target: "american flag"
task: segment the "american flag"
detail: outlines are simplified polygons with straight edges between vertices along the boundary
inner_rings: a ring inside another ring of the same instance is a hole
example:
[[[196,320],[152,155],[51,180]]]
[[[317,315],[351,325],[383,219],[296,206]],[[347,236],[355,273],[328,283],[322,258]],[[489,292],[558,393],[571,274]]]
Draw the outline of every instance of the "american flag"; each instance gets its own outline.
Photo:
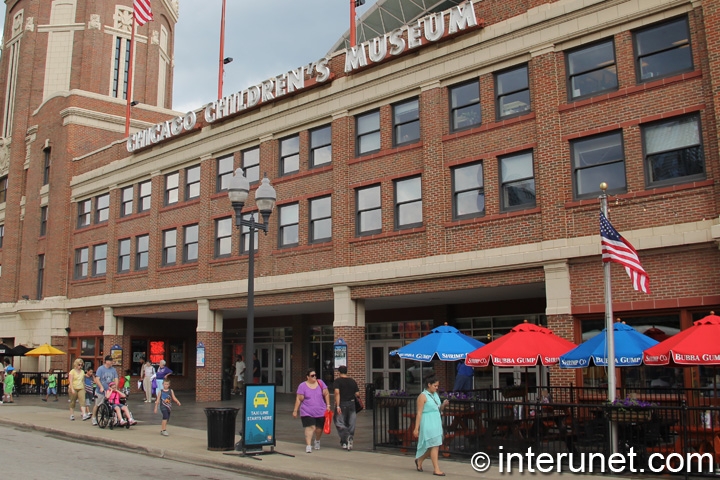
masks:
[[[603,262],[615,262],[624,266],[626,271],[633,282],[633,288],[649,294],[649,277],[641,264],[640,260],[634,247],[617,232],[602,212],[600,212],[600,227]]]
[[[134,17],[137,22],[139,26],[141,26],[148,22],[153,20],[153,17],[151,7],[150,0],[134,0],[133,4],[134,12]]]

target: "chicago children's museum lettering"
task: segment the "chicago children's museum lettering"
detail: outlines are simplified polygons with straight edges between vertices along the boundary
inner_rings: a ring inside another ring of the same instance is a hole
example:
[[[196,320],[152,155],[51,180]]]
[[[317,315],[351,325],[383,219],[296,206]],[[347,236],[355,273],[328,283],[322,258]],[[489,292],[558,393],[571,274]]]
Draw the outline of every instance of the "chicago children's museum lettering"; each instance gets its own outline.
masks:
[[[450,9],[421,18],[414,25],[407,25],[357,46],[345,50],[345,74],[353,71],[404,53],[409,50],[440,40],[448,35],[452,35],[479,25],[472,2],[468,1]],[[275,100],[320,83],[324,83],[331,79],[331,72],[329,66],[330,58],[325,57],[317,61],[282,74],[207,104],[202,109],[203,119],[209,124],[258,105]],[[197,112],[189,112],[183,116],[179,116],[137,132],[129,136],[126,143],[127,151],[131,153],[194,129],[197,125]],[[447,32],[445,22],[446,17],[448,21]],[[313,82],[306,85],[307,79]]]

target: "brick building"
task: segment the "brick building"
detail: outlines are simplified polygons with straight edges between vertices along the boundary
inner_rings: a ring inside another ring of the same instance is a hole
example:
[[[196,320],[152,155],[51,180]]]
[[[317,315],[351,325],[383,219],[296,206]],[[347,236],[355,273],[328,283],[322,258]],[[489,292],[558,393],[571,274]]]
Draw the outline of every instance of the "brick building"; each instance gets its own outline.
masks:
[[[15,344],[51,342],[93,362],[117,344],[124,368],[139,371],[138,357],[165,358],[177,373],[174,388],[195,388],[198,400],[219,400],[221,373],[245,345],[248,234],[236,229],[225,187],[235,169],[242,168],[254,189],[266,173],[279,198],[266,235],[259,234],[255,256],[255,343],[265,380],[289,393],[311,368],[332,381],[333,343],[341,337],[348,343],[349,375],[380,388],[419,391],[422,369],[387,353],[446,321],[487,343],[524,319],[544,324],[577,343],[603,325],[604,306],[598,219],[600,181],[609,183],[611,222],[636,247],[651,278],[652,295],[635,292],[623,269],[613,265],[614,312],[630,325],[671,335],[720,305],[718,196],[718,142],[715,104],[720,65],[711,53],[720,48],[720,0],[605,0],[429,2],[381,0],[362,17],[360,46],[352,50],[342,39],[326,57],[186,113],[170,112],[172,45],[178,2],[153,1],[157,20],[141,27],[134,79],[133,135],[125,141],[121,127],[124,102],[113,97],[113,58],[120,58],[127,29],[116,5],[103,9],[82,0],[9,2],[1,70],[12,74],[2,78],[5,197],[0,289],[0,337]],[[656,381],[701,385],[706,371],[640,368],[628,373],[625,381],[644,386]],[[477,368],[477,386],[539,381],[540,372]],[[604,374],[596,369],[568,372],[551,369],[551,382],[599,384]],[[56,33],[70,30],[73,48],[63,66],[46,62]],[[59,9],[72,5],[74,22],[55,20],[49,3]],[[444,383],[452,380],[453,365],[434,364]],[[195,367],[196,345],[205,345],[206,367]],[[85,66],[87,52],[108,58]],[[70,358],[55,358],[55,364],[66,369]]]

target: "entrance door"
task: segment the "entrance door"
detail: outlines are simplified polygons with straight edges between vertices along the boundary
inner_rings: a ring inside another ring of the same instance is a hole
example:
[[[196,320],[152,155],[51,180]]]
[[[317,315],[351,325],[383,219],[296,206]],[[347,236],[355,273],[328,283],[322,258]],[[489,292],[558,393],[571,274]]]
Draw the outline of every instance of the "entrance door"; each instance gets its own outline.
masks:
[[[283,343],[276,344],[260,344],[256,345],[261,371],[261,383],[265,383],[276,384],[276,393],[288,393],[290,387],[288,379],[290,374],[289,369],[289,359],[290,345]]]
[[[527,386],[527,389],[534,394],[536,390],[535,387],[541,384],[540,379],[540,367],[537,366],[533,367],[494,367],[494,379],[495,387],[501,389],[513,386]]]
[[[369,344],[370,371],[368,378],[371,378],[376,389],[381,390],[402,390],[404,385],[402,370],[402,360],[397,356],[390,356],[389,352],[398,349],[401,345],[401,341],[385,341],[381,342],[373,342]]]

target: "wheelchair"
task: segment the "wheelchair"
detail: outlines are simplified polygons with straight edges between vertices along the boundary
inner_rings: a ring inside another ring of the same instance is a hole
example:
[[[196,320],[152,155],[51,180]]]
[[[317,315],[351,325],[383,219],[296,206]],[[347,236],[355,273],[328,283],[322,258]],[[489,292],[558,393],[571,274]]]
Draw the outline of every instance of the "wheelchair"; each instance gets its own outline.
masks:
[[[113,407],[109,403],[106,398],[98,408],[97,417],[98,426],[103,429],[107,427],[111,430],[118,426],[122,427],[120,420],[126,415],[121,410],[121,416],[119,419],[117,413]],[[130,427],[130,418],[125,418],[124,428],[129,429]],[[126,399],[121,397],[121,404],[126,405]]]

